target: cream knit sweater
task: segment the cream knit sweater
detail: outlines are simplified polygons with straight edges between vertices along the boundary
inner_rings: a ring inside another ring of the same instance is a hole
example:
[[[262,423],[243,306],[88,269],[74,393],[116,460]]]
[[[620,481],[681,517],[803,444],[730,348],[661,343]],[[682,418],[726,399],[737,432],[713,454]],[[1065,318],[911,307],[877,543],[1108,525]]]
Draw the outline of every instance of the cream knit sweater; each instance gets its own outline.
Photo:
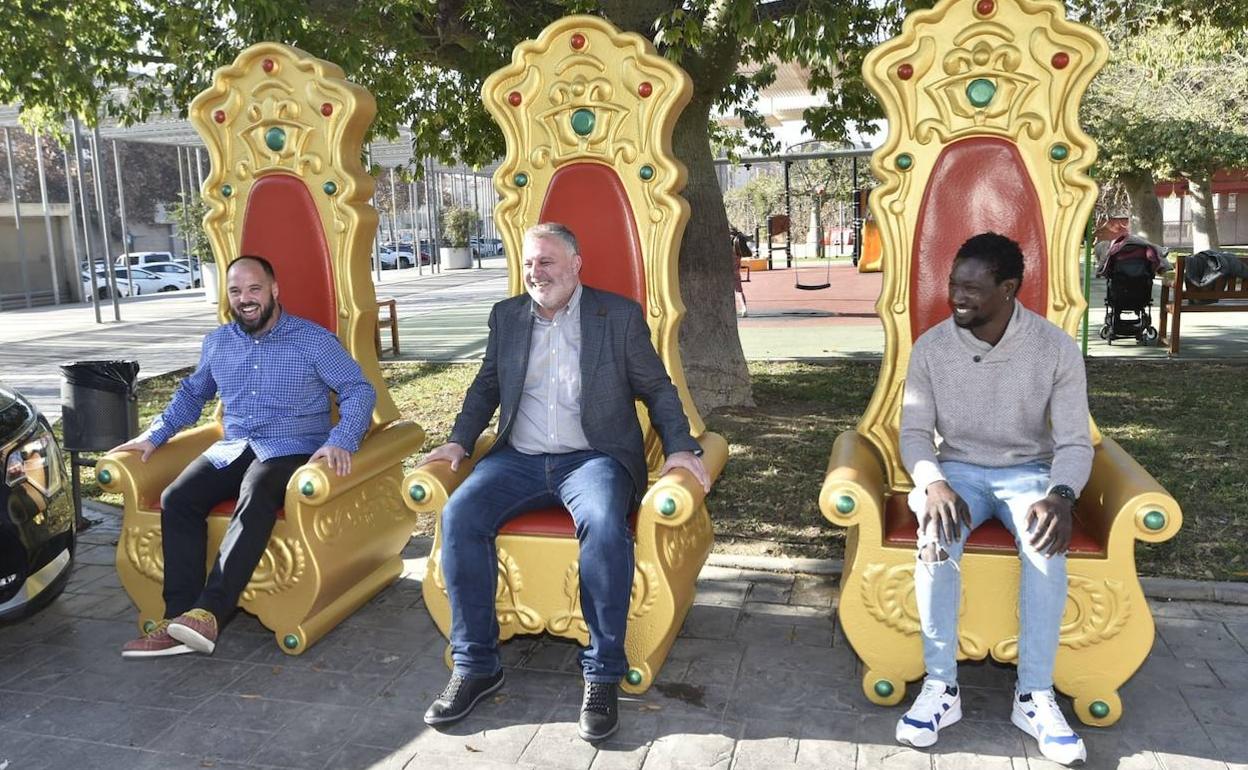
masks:
[[[1080,352],[1073,340],[1058,327],[1017,303],[1003,338],[993,347],[948,319],[926,331],[913,347],[904,388],[900,441],[902,460],[918,489],[944,478],[938,463],[954,461],[992,467],[1012,466],[1037,461],[1051,462],[1050,485],[1066,484],[1079,493],[1089,477],[1093,452],[1091,444],[1085,368]]]

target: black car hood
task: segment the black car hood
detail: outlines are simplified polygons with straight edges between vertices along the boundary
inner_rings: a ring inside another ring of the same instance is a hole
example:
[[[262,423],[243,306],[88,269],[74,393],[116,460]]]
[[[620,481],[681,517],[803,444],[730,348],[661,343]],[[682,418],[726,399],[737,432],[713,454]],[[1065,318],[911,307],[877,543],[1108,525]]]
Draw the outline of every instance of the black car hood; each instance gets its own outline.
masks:
[[[28,432],[37,418],[37,411],[33,405],[14,390],[0,383],[0,446],[20,438]]]

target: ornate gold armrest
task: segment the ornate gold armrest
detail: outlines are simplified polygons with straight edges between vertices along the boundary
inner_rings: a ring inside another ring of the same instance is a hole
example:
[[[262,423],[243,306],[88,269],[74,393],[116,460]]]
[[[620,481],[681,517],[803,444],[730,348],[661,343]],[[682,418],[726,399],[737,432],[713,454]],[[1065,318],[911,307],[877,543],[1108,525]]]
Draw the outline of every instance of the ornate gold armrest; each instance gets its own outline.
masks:
[[[392,468],[405,457],[418,450],[424,441],[425,433],[419,425],[409,421],[397,421],[369,434],[361,442],[359,450],[352,455],[350,473],[339,477],[322,461],[302,465],[292,476],[287,488],[287,495],[296,495],[299,501],[313,505],[321,505]]]
[[[820,510],[832,524],[844,527],[857,525],[882,530],[882,514],[885,495],[888,489],[884,464],[877,451],[870,441],[856,431],[845,431],[836,438],[829,460],[828,469],[819,497]]]
[[[644,496],[638,513],[638,529],[643,522],[652,521],[666,526],[675,527],[683,525],[701,506],[707,493],[690,472],[679,468],[655,480]],[[727,460],[728,444],[721,435],[707,431],[697,439],[702,449],[702,461],[710,479],[712,487],[722,472]]]
[[[155,450],[145,463],[136,452],[111,452],[100,459],[96,466],[96,479],[105,492],[122,494],[129,500],[134,499],[136,507],[140,500],[153,499],[175,480],[180,473],[222,435],[220,424],[214,422],[180,432]]]
[[[1077,515],[1088,532],[1111,548],[1128,547],[1132,538],[1150,542],[1162,542],[1174,536],[1182,526],[1182,512],[1178,503],[1155,478],[1111,438],[1105,437],[1095,449],[1091,476],[1079,499]]]
[[[460,464],[458,470],[452,471],[449,462],[435,462],[420,467],[405,476],[402,487],[408,493],[404,495],[404,501],[410,509],[418,513],[429,513],[440,511],[453,491],[461,484],[475,466],[476,461],[483,457],[495,443],[495,435],[488,433],[482,435],[477,441],[470,457],[466,457]]]

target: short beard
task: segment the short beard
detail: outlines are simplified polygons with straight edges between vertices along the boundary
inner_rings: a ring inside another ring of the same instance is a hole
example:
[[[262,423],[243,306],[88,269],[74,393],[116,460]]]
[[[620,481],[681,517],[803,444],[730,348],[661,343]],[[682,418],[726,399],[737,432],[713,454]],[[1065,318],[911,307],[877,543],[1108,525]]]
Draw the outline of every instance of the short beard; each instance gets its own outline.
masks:
[[[249,335],[254,336],[256,332],[264,327],[272,317],[276,306],[276,301],[271,299],[268,303],[261,303],[260,312],[257,318],[254,322],[248,322],[231,307],[231,314],[240,327]]]

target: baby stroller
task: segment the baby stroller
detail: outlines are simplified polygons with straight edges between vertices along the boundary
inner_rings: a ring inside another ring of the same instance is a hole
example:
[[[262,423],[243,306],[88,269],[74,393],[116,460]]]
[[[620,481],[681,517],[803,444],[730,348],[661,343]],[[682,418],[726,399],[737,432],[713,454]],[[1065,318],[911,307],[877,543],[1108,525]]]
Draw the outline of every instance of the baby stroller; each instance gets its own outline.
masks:
[[[1107,279],[1105,318],[1099,336],[1110,344],[1116,339],[1132,337],[1140,344],[1150,344],[1158,338],[1158,332],[1151,322],[1152,288],[1154,278],[1162,264],[1162,256],[1158,247],[1140,238],[1124,234],[1114,240],[1107,251],[1105,261],[1098,267],[1097,275]]]

